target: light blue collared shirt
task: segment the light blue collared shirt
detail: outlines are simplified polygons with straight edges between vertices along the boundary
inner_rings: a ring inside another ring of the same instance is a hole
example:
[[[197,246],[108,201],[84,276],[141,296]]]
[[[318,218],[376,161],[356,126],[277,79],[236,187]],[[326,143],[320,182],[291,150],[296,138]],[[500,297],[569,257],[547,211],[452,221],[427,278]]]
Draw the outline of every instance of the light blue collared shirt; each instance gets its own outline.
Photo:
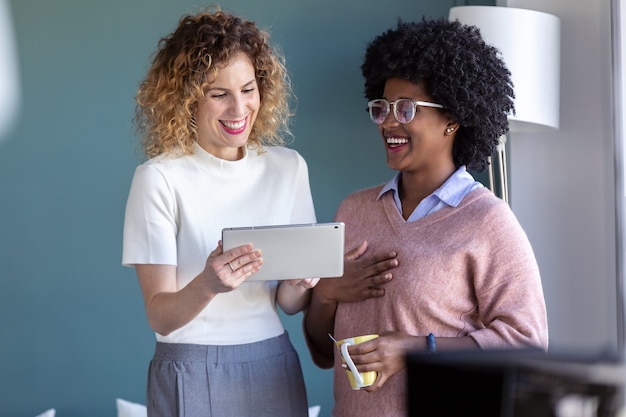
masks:
[[[408,218],[407,222],[415,221],[435,212],[445,207],[457,207],[465,196],[470,192],[483,186],[480,182],[476,181],[467,171],[465,166],[461,166],[436,190],[427,197],[422,200]],[[393,193],[394,200],[400,213],[402,213],[402,208],[399,193],[399,187],[400,171],[382,188],[377,198],[380,199],[383,194],[389,191]]]

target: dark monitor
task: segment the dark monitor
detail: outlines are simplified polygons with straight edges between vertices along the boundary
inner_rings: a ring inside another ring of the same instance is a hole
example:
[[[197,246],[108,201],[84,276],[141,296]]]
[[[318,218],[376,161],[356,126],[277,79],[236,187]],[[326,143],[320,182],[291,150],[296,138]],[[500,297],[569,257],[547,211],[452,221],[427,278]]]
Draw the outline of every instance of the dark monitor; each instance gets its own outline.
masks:
[[[572,415],[571,410],[576,408],[576,416],[615,417],[623,405],[622,390],[626,381],[624,364],[615,358],[602,358],[579,355],[557,355],[535,350],[507,350],[503,351],[469,351],[431,354],[417,353],[407,355],[409,416],[446,417],[472,416],[489,417],[552,417],[562,415]]]

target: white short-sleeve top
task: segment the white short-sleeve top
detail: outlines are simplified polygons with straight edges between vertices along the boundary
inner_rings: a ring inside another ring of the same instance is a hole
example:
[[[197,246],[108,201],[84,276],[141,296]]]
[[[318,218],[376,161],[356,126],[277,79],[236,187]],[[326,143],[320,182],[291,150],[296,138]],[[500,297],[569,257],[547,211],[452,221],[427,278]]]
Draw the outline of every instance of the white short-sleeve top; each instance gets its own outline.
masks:
[[[218,159],[195,143],[193,154],[178,157],[160,156],[149,160],[137,167],[132,182],[125,212],[122,263],[126,266],[137,264],[164,264],[177,266],[177,287],[181,289],[203,270],[209,253],[216,248],[224,227],[310,223],[317,221],[310,190],[307,163],[295,150],[283,147],[264,147],[265,152],[260,154],[254,149],[246,149],[242,160],[232,161]],[[166,336],[156,334],[157,340],[164,342],[220,345],[250,343],[279,335],[284,332],[275,304],[277,281],[244,283],[236,290],[216,296],[199,315],[186,325]]]

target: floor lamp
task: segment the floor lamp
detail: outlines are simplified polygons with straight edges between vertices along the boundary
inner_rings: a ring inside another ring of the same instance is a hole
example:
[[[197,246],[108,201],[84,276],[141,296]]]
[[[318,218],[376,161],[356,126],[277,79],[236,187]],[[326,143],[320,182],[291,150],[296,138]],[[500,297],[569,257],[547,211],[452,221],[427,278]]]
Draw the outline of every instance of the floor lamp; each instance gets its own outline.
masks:
[[[555,16],[545,13],[531,10],[496,6],[458,6],[450,9],[449,20],[458,20],[462,23],[477,26],[486,42],[496,47],[500,52],[511,74],[515,93],[515,114],[509,115],[510,134],[521,132],[538,132],[559,129],[560,91],[560,20]],[[490,164],[490,188],[508,203],[508,174],[506,160],[506,135],[502,135],[495,156],[498,167],[498,194],[495,184],[495,171],[493,160]]]

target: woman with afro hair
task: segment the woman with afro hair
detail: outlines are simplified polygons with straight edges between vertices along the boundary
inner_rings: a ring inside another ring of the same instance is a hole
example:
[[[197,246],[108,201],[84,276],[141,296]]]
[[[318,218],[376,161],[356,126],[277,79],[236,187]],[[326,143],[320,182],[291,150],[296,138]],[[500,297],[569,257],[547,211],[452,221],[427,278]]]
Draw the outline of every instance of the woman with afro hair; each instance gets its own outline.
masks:
[[[538,266],[528,239],[508,205],[473,178],[466,169],[485,170],[501,135],[508,131],[507,115],[513,111],[513,87],[509,72],[496,49],[483,41],[478,28],[443,19],[423,20],[416,22],[404,22],[376,37],[367,47],[362,68],[369,114],[380,134],[388,166],[398,172],[388,183],[352,193],[340,204],[335,220],[345,222],[347,255],[345,274],[340,280],[323,280],[314,288],[311,303],[304,319],[307,341],[315,363],[322,367],[334,367],[334,417],[407,416],[405,353],[412,351],[428,352],[469,349],[537,348],[547,350],[548,338],[546,308]],[[377,379],[371,386],[356,390],[351,389],[339,353],[327,334],[337,339],[377,333],[380,337],[348,348],[359,372],[377,371]],[[356,273],[365,258],[378,260],[364,273]]]
[[[308,407],[300,360],[280,320],[276,305],[289,315],[305,309],[317,279],[245,282],[262,264],[260,251],[248,244],[224,251],[220,241],[223,227],[316,222],[316,218],[310,190],[307,164],[297,152],[283,146],[283,134],[288,133],[290,86],[282,55],[268,43],[269,35],[252,22],[218,9],[181,17],[176,30],[160,40],[150,68],[137,93],[136,121],[147,160],[135,170],[126,208],[123,245],[123,264],[135,268],[141,288],[148,320],[156,335],[157,344],[148,372],[147,407],[149,417],[308,416]]]

